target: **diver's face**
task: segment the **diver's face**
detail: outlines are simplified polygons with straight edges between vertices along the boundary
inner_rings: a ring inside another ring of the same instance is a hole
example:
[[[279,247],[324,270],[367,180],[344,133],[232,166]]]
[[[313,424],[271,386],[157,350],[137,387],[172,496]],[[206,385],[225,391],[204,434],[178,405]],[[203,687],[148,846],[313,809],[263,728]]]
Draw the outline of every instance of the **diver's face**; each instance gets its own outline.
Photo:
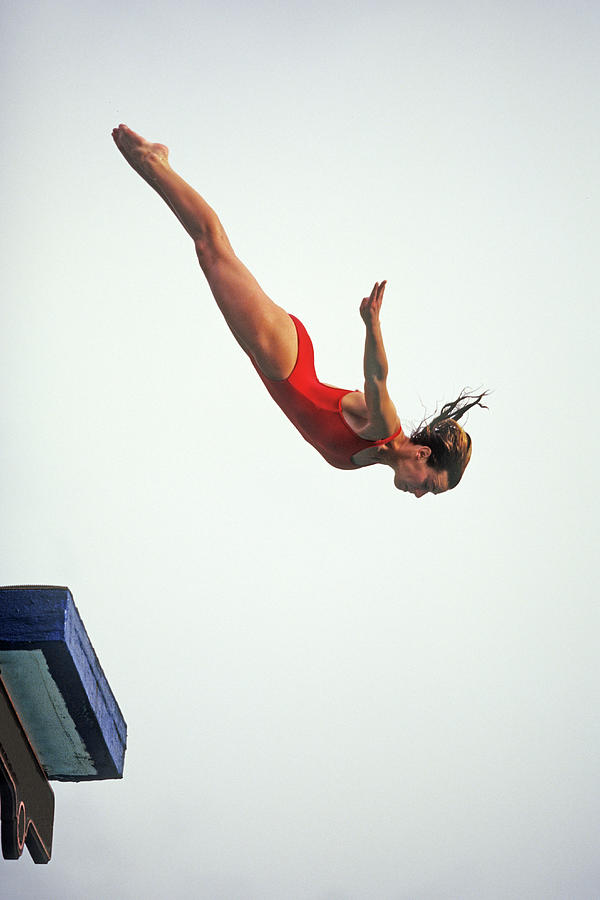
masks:
[[[394,484],[396,488],[404,492],[411,493],[418,498],[428,493],[439,494],[448,490],[448,473],[444,471],[438,471],[427,465],[428,454],[416,454],[414,458],[404,461],[395,469]]]

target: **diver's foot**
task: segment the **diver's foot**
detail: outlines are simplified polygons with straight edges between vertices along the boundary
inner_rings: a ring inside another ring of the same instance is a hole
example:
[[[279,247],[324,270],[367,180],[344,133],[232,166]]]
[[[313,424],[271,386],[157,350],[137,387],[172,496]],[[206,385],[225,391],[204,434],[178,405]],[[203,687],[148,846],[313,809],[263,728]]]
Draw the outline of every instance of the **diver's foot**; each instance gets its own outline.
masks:
[[[155,181],[157,167],[163,167],[168,166],[168,149],[165,145],[158,143],[151,143],[133,131],[124,124],[120,124],[117,128],[113,129],[112,136],[119,150],[135,171],[151,184]]]

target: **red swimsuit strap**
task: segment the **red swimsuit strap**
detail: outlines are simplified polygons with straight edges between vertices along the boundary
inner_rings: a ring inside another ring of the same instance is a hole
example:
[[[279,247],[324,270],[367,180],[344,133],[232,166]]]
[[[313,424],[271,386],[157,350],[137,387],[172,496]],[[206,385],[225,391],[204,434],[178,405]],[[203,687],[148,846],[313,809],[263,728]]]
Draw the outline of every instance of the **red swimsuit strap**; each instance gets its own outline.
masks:
[[[370,442],[374,445],[379,446],[387,443],[397,437],[402,431],[401,425],[392,435],[384,439],[379,440]]]

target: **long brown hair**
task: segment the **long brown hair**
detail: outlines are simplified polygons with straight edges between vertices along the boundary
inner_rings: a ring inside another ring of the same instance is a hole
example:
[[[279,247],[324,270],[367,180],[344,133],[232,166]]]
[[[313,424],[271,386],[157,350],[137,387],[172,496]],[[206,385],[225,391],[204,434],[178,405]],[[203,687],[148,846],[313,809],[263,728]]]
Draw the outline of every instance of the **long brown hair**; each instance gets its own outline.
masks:
[[[445,404],[439,413],[428,420],[424,418],[411,435],[411,441],[416,444],[429,447],[431,453],[427,460],[427,464],[438,470],[447,471],[449,489],[454,488],[460,481],[471,456],[472,442],[469,434],[457,422],[474,406],[487,407],[480,401],[490,393],[486,390],[479,394],[469,393],[470,389],[466,387],[455,400]]]

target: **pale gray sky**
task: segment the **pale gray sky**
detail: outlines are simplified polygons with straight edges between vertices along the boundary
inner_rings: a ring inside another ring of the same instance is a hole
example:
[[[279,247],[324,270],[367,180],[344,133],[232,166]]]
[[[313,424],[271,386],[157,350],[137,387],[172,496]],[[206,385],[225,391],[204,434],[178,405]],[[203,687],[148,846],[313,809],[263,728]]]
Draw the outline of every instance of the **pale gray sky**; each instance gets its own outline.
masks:
[[[3,3],[3,207],[0,455],[2,475],[1,584],[68,584],[129,726],[129,745],[123,782],[54,786],[57,802],[53,861],[2,863],[2,897],[73,900],[180,900],[593,900],[600,884],[598,605],[596,583],[598,243],[598,97],[600,9],[587,2],[262,3],[44,2]],[[303,319],[315,342],[318,374],[327,382],[361,387],[362,326],[357,307],[375,280],[388,279],[383,318],[393,396],[406,425],[468,385],[494,388],[489,411],[472,413],[473,460],[458,490],[418,501],[394,491],[389,471],[338,472],[328,467],[279,413],[221,321],[183,229],[117,153],[109,134],[120,121],[171,147],[171,163],[215,205],[239,254],[273,298]]]

